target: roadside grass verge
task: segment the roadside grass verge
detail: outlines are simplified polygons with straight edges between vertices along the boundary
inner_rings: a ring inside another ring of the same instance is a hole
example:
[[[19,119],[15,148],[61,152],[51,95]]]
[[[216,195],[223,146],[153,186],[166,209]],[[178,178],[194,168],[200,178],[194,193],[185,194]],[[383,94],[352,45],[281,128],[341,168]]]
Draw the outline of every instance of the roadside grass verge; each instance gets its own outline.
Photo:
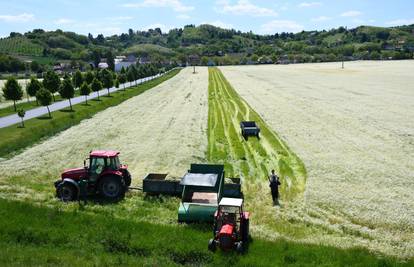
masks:
[[[207,250],[207,243],[212,231],[202,225],[162,225],[146,222],[136,222],[132,220],[118,218],[101,214],[88,214],[80,208],[66,211],[60,205],[52,208],[34,206],[30,204],[14,201],[0,200],[0,250],[0,266],[49,266],[112,266],[116,265],[129,266],[375,266],[413,266],[414,261],[400,262],[395,258],[372,254],[366,250],[359,248],[344,250],[336,248],[318,245],[310,245],[295,243],[284,240],[273,242],[257,239],[252,242],[247,253],[243,255],[238,255],[234,252],[225,253],[220,251],[212,253]]]
[[[271,170],[274,168],[281,178],[282,183],[281,190],[283,198],[287,200],[294,198],[304,192],[306,180],[306,170],[302,161],[295,155],[278,135],[270,129],[262,119],[236,92],[223,76],[219,69],[215,68],[209,68],[209,95],[208,146],[207,157],[209,161],[224,164],[228,176],[245,177],[245,186],[248,192],[250,186],[261,185],[267,181],[267,177]],[[248,120],[256,121],[261,129],[260,136],[260,140],[255,137],[249,137],[248,141],[242,137],[240,127],[240,122]]]
[[[73,106],[76,112],[68,112],[68,109],[52,112],[52,119],[48,119],[47,115],[25,121],[25,128],[18,128],[17,124],[0,129],[0,158],[9,157],[21,150],[35,143],[44,138],[52,136],[81,122],[83,119],[90,118],[96,113],[109,107],[117,105],[130,98],[138,95],[148,90],[169,79],[179,73],[180,69],[176,69],[160,77],[134,87],[127,88],[126,91],[121,90],[111,94],[111,97],[101,96],[100,101],[88,100],[88,107],[82,103]]]

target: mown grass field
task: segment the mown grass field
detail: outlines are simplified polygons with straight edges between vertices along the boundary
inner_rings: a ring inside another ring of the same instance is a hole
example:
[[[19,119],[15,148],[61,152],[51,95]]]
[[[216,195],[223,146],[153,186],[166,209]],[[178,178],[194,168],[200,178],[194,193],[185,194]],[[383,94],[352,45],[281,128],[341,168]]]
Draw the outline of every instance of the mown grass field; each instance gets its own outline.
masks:
[[[270,172],[273,168],[280,174],[282,182],[281,190],[284,199],[290,199],[303,192],[305,187],[306,179],[306,172],[304,164],[300,160],[277,135],[276,133],[272,131],[254,110],[243,100],[238,95],[217,68],[209,68],[209,119],[208,123],[209,127],[209,145],[207,158],[211,162],[217,162],[225,165],[225,170],[230,177],[243,177],[247,191],[252,186],[265,183]],[[261,129],[260,139],[251,136],[247,141],[241,136],[240,121],[256,121]]]
[[[54,197],[53,181],[61,171],[61,166],[81,162],[82,158],[74,157],[74,153],[83,154],[82,149],[88,151],[87,142],[99,147],[112,145],[121,150],[121,158],[127,158],[126,162],[133,170],[143,156],[141,149],[160,157],[159,163],[179,164],[195,159],[190,155],[175,162],[174,154],[166,157],[159,155],[169,145],[174,147],[169,150],[190,146],[182,151],[191,151],[194,140],[179,139],[174,142],[160,142],[172,138],[167,133],[178,135],[185,126],[188,132],[193,119],[187,116],[193,108],[203,109],[198,101],[205,102],[206,92],[195,94],[201,84],[197,79],[201,74],[193,74],[187,69],[166,83],[110,110],[102,111],[91,119],[39,144],[0,164],[8,173],[0,173],[0,265],[9,266],[57,265],[68,266],[295,266],[409,266],[414,264],[413,260],[403,262],[399,259],[371,252],[364,248],[352,248],[346,249],[320,244],[301,243],[280,235],[288,233],[294,236],[308,235],[319,229],[279,217],[278,210],[272,207],[265,177],[257,177],[250,174],[261,172],[260,167],[250,165],[251,171],[243,173],[238,166],[240,160],[227,150],[232,148],[223,141],[222,154],[227,154],[232,167],[226,166],[226,170],[233,176],[244,174],[247,209],[252,212],[252,242],[246,255],[218,252],[212,253],[207,250],[208,239],[212,236],[211,225],[177,224],[178,198],[147,196],[139,191],[129,191],[123,201],[115,204],[99,204],[91,200],[85,205],[62,203]],[[218,96],[228,92],[234,102],[243,103],[237,94],[232,94],[231,87],[217,69],[211,69],[209,80],[215,87],[210,84],[209,93],[216,92]],[[209,119],[209,150],[216,140],[211,138],[211,134],[217,134],[217,138],[225,138],[216,127],[210,127]],[[138,119],[150,120],[159,113],[163,119],[150,123],[150,128],[140,127]],[[121,126],[103,133],[93,133],[99,123],[104,127],[110,124]],[[285,152],[274,156],[278,159],[286,154],[288,149],[273,143],[271,149]],[[302,197],[299,189],[291,198],[283,199],[282,204],[289,207],[289,202]],[[300,163],[299,159],[285,160],[293,171],[299,170],[292,162]],[[71,137],[72,129],[76,129],[86,137]],[[115,113],[124,119],[119,125],[110,114]],[[185,106],[176,114],[170,110],[176,105]],[[272,134],[263,133],[262,140],[272,140]],[[252,138],[241,146],[251,146],[255,142]],[[185,91],[180,89],[191,86],[193,91]],[[223,158],[211,158],[210,161],[223,161]],[[134,183],[139,183],[140,177],[134,176]],[[238,139],[240,134],[236,132],[232,138]],[[209,98],[209,105],[217,100]],[[124,116],[123,108],[131,117]],[[141,107],[145,102],[150,102],[147,106]],[[250,157],[254,152],[245,153]],[[229,114],[222,118],[232,118]],[[261,124],[262,130],[268,126]],[[179,88],[173,91],[170,87]],[[205,155],[209,158],[208,149]],[[144,113],[141,109],[149,109]],[[234,142],[233,147],[239,146]]]
[[[8,157],[12,154],[15,154],[22,149],[35,143],[42,139],[56,134],[77,124],[84,119],[89,118],[98,112],[112,106],[117,105],[130,98],[138,95],[150,89],[177,74],[180,70],[176,69],[159,78],[146,82],[135,87],[128,88],[126,91],[121,90],[113,94],[109,97],[102,96],[98,102],[96,99],[88,101],[88,106],[81,104],[74,105],[74,112],[67,111],[68,109],[52,112],[52,119],[49,119],[47,115],[25,121],[25,128],[20,128],[15,125],[10,126],[0,129],[0,158]]]
[[[219,68],[236,91],[289,145],[305,163],[308,176],[303,202],[297,205],[303,207],[294,211],[296,220],[306,224],[315,225],[340,234],[341,238],[335,238],[330,234],[313,234],[309,236],[309,241],[318,243],[323,242],[338,246],[355,246],[355,244],[368,247],[372,250],[405,258],[414,256],[414,156],[414,107],[414,60],[403,60],[401,61],[362,61],[346,62],[343,70],[340,62],[332,63],[248,66],[228,66]],[[285,213],[290,213],[291,209],[281,209]]]

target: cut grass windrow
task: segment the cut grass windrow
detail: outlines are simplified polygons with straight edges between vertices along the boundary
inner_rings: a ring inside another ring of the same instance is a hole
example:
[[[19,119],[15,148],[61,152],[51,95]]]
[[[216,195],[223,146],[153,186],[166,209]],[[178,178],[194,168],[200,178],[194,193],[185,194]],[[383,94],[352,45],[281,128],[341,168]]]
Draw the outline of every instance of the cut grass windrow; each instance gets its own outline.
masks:
[[[217,68],[209,68],[209,107],[208,136],[209,142],[208,146],[207,157],[210,162],[223,163],[228,176],[241,177],[245,179],[244,185],[248,194],[252,186],[253,187],[262,185],[264,181],[267,181],[267,176],[273,168],[280,175],[282,183],[281,190],[283,199],[288,200],[304,192],[306,179],[306,171],[303,162],[294,154],[277,134],[271,130],[258,114],[239,96]],[[261,129],[260,140],[254,137],[245,140],[240,133],[240,122],[247,120],[256,121]],[[275,116],[281,116],[281,114],[275,114]]]
[[[109,107],[117,105],[130,98],[138,95],[152,88],[176,75],[181,69],[176,69],[158,78],[131,88],[126,89],[125,91],[121,90],[114,93],[109,97],[103,96],[99,100],[95,99],[88,101],[88,105],[82,104],[74,105],[74,112],[71,112],[66,109],[52,112],[53,119],[50,119],[46,116],[35,118],[25,121],[25,128],[20,128],[16,125],[14,125],[0,129],[0,158],[10,157],[25,148],[35,143],[44,138],[52,136],[79,123],[84,119],[90,118],[95,114]]]

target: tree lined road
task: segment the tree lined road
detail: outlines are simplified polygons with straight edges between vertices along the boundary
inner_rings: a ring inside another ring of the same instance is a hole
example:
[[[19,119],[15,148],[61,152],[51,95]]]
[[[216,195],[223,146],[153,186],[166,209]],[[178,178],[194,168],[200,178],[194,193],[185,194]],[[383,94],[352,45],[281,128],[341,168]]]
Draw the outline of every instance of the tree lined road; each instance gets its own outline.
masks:
[[[0,129],[11,125],[16,124],[21,122],[21,118],[16,114],[11,115],[0,118]],[[47,108],[42,106],[42,107],[35,108],[30,110],[27,110],[24,119],[24,121],[44,115],[48,113]],[[61,100],[50,105],[49,108],[51,112],[63,109],[69,106],[69,100]],[[127,82],[125,84],[121,84],[119,88],[112,87],[109,91],[112,93],[123,89],[124,87],[127,88],[134,86],[135,82]],[[76,105],[85,101],[85,96],[79,96],[71,99],[72,105]],[[165,74],[158,74],[153,76],[139,79],[135,81],[139,84],[158,77],[164,75]],[[93,99],[98,97],[98,92],[93,92],[88,96],[88,100]],[[106,88],[99,91],[99,95],[103,96],[107,95],[108,91]]]

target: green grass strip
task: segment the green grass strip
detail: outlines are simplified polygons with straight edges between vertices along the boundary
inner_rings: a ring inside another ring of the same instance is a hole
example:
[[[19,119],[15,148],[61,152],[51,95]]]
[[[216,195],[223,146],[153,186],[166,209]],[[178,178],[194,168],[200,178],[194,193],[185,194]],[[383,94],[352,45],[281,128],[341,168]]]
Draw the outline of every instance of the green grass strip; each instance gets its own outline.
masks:
[[[375,255],[364,249],[359,248],[351,249],[342,249],[320,245],[314,245],[294,243],[282,239],[274,242],[256,239],[252,242],[247,253],[243,255],[238,255],[234,252],[225,253],[220,251],[214,253],[207,251],[207,244],[212,232],[201,225],[165,225],[121,219],[101,214],[91,214],[86,211],[88,207],[76,209],[72,211],[63,211],[62,207],[46,208],[20,202],[0,200],[0,266],[7,266],[191,266],[396,266],[413,266],[413,259],[406,262],[401,262],[395,258]]]
[[[101,102],[95,99],[88,101],[88,106],[81,103],[74,106],[75,112],[70,112],[66,109],[52,112],[53,119],[43,117],[35,118],[25,121],[25,128],[19,128],[17,124],[0,129],[0,158],[10,157],[21,150],[39,141],[44,138],[52,136],[60,132],[80,123],[84,119],[90,118],[95,114],[109,107],[117,105],[130,98],[138,95],[148,90],[169,79],[179,73],[180,69],[175,69],[165,75],[134,87],[129,88],[124,91],[121,90],[115,93],[112,93],[110,97],[101,96]]]
[[[209,68],[209,91],[208,144],[207,157],[210,162],[221,163],[225,165],[225,170],[229,176],[242,177],[248,180],[248,184],[257,183],[262,183],[273,168],[280,174],[282,181],[282,194],[286,200],[304,192],[306,179],[306,170],[302,161],[289,148],[285,143],[241,97],[237,93],[225,78],[219,69],[215,68]],[[257,122],[261,130],[260,136],[260,140],[254,137],[250,137],[247,142],[242,136],[240,130],[240,122],[245,120],[252,120]]]

